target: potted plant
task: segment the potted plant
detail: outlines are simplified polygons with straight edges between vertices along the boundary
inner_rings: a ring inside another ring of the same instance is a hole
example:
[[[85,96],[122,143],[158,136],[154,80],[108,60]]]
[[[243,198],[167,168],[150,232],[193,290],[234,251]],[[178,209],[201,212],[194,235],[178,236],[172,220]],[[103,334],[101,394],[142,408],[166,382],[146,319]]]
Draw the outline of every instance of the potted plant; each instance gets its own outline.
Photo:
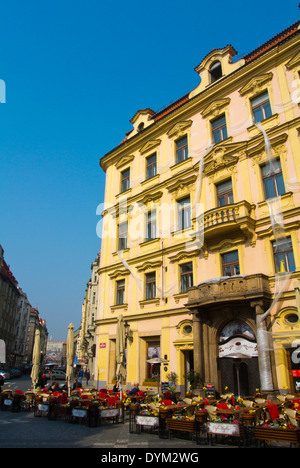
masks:
[[[202,383],[202,378],[199,372],[197,372],[192,369],[184,375],[184,377],[188,382],[189,380],[190,386],[189,385],[191,392],[192,394],[196,388]]]

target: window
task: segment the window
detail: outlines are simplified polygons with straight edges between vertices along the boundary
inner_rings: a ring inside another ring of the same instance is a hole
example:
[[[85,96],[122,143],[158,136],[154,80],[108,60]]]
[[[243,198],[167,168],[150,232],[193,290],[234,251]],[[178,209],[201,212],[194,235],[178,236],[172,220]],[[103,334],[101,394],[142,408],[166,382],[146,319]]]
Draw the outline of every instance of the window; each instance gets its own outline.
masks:
[[[156,237],[156,212],[155,210],[147,213],[146,235],[146,237],[147,240],[155,239]]]
[[[127,231],[128,227],[127,226],[127,222],[126,222],[119,224],[119,237],[118,250],[123,250],[127,248]]]
[[[227,129],[225,115],[222,116],[216,119],[211,122],[212,127],[213,143],[216,144],[224,140],[228,137],[227,133]]]
[[[210,74],[210,83],[212,83],[216,81],[220,78],[222,77],[222,67],[220,62],[219,61],[215,61],[210,68],[209,72]]]
[[[178,229],[181,230],[191,227],[191,211],[190,196],[178,201]]]
[[[188,158],[188,145],[187,136],[184,137],[180,139],[175,142],[176,146],[176,163],[178,163]]]
[[[181,287],[181,291],[182,293],[187,292],[188,288],[192,287],[193,285],[193,267],[192,262],[191,262],[181,265],[180,266],[180,275]]]
[[[121,281],[117,281],[116,296],[116,304],[119,305],[124,304],[125,294],[125,280],[119,280]]]
[[[157,157],[155,152],[153,155],[149,156],[146,160],[146,178],[149,179],[157,174]]]
[[[155,272],[151,273],[146,274],[146,298],[147,300],[154,299],[156,296],[156,276]]]
[[[292,245],[291,238],[286,239],[272,242],[276,273],[288,272],[295,271],[295,263]]]
[[[261,167],[263,181],[266,199],[276,197],[285,194],[285,188],[280,161],[281,160],[274,160],[270,163],[268,163]]]
[[[123,192],[129,189],[130,187],[130,169],[127,169],[121,173],[121,192]]]
[[[152,377],[157,379],[160,374],[160,370],[161,366],[160,364],[156,364],[148,363],[147,361],[152,359],[155,358],[159,358],[160,356],[160,342],[158,341],[149,341],[147,344],[147,351],[146,372],[146,378],[152,378]]]
[[[269,100],[268,92],[264,92],[264,93],[252,99],[251,100],[251,104],[254,121],[256,123],[261,121],[271,116],[272,114],[271,108]]]
[[[223,276],[228,276],[239,275],[240,273],[238,251],[234,251],[222,255]]]
[[[219,207],[234,203],[233,202],[233,198],[232,183],[231,179],[221,183],[216,186],[217,190],[217,195],[218,205]]]

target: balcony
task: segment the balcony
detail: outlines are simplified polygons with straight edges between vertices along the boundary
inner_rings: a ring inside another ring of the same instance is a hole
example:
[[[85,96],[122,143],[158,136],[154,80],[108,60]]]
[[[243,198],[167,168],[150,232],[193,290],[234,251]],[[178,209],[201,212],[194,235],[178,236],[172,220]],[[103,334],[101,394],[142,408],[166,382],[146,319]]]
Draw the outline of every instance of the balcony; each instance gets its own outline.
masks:
[[[242,201],[237,203],[215,208],[205,212],[204,215],[204,237],[205,241],[218,237],[231,234],[240,231],[248,237],[252,246],[255,242],[255,219],[254,210],[255,206],[246,201]]]
[[[262,274],[255,274],[251,275],[241,275],[229,277],[221,277],[201,283],[188,290],[188,301],[186,305],[187,308],[191,309],[203,306],[215,306],[218,304],[232,303],[234,301],[248,301],[260,299],[264,299],[271,300],[271,295],[269,285],[268,277]]]

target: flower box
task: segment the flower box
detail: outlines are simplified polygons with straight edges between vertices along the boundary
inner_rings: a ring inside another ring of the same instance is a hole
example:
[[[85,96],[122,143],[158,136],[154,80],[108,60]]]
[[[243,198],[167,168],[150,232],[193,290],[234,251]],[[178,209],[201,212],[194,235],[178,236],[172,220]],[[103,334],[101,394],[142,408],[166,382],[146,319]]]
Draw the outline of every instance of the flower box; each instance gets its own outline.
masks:
[[[254,435],[256,440],[271,441],[271,440],[284,442],[291,443],[299,445],[300,443],[300,430],[295,428],[296,429],[290,428],[277,428],[258,426],[254,426]]]
[[[196,431],[196,424],[195,420],[189,420],[191,421],[185,420],[180,420],[169,418],[166,421],[168,430],[172,430],[186,432],[192,432],[192,433]]]

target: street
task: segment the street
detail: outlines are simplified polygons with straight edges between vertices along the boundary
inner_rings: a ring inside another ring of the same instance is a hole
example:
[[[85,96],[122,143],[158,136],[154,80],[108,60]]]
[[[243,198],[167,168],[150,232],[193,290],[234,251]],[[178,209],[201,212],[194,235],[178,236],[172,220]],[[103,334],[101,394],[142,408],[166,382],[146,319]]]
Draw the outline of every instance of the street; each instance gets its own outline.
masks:
[[[157,432],[150,433],[145,431],[137,434],[129,432],[129,423],[127,419],[124,424],[114,424],[110,421],[101,423],[99,427],[89,427],[84,424],[74,424],[61,420],[48,420],[47,416],[35,417],[33,412],[22,411],[18,412],[12,412],[8,410],[0,411],[0,448],[92,448],[101,449],[101,453],[105,454],[107,449],[112,453],[136,453],[141,457],[148,456],[147,462],[155,462],[154,455],[162,451],[166,453],[178,454],[182,453],[191,454],[197,454],[207,448],[237,448],[237,445],[214,444],[213,446],[206,444],[197,445],[195,440],[188,440],[174,437],[165,439],[159,438]],[[9,386],[13,389],[27,390],[31,388],[30,375],[7,381],[4,388]],[[272,447],[277,448],[280,444],[272,443]],[[285,443],[282,447],[289,447]]]

